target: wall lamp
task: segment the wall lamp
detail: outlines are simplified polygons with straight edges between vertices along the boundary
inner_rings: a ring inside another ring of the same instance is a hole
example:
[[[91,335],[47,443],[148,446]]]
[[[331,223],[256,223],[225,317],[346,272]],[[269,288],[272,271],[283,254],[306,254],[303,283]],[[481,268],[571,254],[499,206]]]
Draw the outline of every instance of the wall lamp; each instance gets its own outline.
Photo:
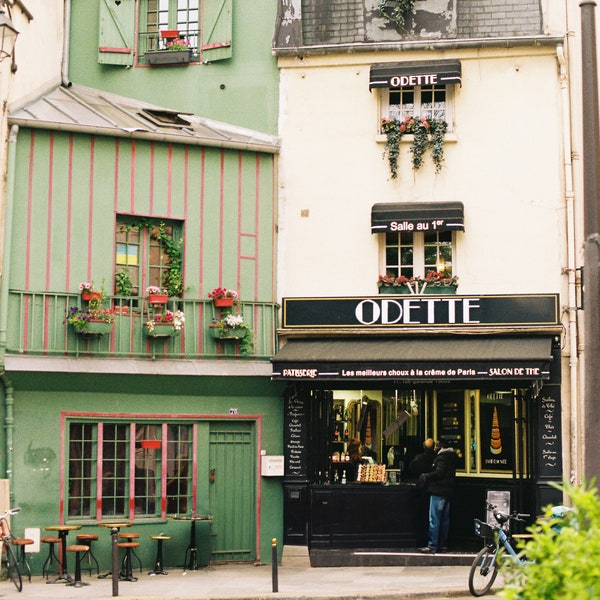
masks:
[[[15,44],[18,33],[19,33],[14,26],[10,17],[5,14],[4,9],[6,5],[4,1],[0,0],[0,63],[4,58],[13,57]]]

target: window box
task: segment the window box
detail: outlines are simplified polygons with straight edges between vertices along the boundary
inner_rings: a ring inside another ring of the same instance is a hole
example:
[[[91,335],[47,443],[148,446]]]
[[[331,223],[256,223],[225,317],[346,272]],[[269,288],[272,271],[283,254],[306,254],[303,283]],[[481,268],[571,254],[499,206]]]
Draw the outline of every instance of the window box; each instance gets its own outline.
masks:
[[[426,286],[423,290],[423,287],[416,286],[412,283],[412,289],[405,285],[399,286],[383,286],[379,288],[379,294],[386,294],[417,295],[456,295],[457,285],[442,285],[438,286],[436,285]]]
[[[192,56],[192,49],[186,49],[184,50],[160,50],[148,52],[145,53],[145,57],[148,64],[153,65],[182,64],[187,64],[191,62]]]
[[[113,324],[109,322],[102,320],[92,320],[87,323],[85,328],[78,331],[79,335],[102,335],[111,333]]]
[[[168,301],[168,295],[166,294],[148,294],[147,299],[148,303],[152,305],[166,305]]]
[[[212,337],[216,339],[225,340],[240,340],[246,337],[248,330],[245,328],[225,328],[218,326],[209,325]]]
[[[155,338],[158,337],[172,337],[180,333],[174,328],[172,323],[155,323],[152,328],[148,324],[144,324],[144,329],[147,336]]]

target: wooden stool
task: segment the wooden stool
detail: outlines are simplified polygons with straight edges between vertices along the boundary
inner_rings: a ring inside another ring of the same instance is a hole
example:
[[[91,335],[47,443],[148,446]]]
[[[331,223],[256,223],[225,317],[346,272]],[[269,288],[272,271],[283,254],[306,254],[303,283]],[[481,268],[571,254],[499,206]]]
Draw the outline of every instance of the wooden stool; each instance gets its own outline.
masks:
[[[153,570],[148,573],[150,575],[167,575],[167,573],[163,568],[162,546],[163,542],[171,539],[171,536],[161,535],[154,535],[149,538],[157,541],[157,550],[156,561]]]
[[[25,546],[35,544],[34,540],[26,538],[14,538],[11,543],[19,548],[18,552],[17,550],[18,555],[17,562],[21,564],[21,570],[26,569],[28,576],[29,583],[31,580],[31,570],[28,562],[25,555]]]
[[[99,574],[99,564],[91,549],[92,542],[98,540],[99,536],[96,534],[80,534],[76,536],[77,541],[83,545],[87,545],[89,549],[87,554],[88,560],[88,568],[90,576],[92,575],[93,566],[92,561],[95,563],[98,576]]]
[[[120,533],[118,538],[126,540],[126,542],[132,542],[140,538],[140,535],[137,533],[128,532],[126,533]],[[130,558],[132,554],[138,562],[140,569],[140,573],[144,572],[143,571],[143,566],[141,560],[135,551],[134,547],[138,547],[141,545],[137,542],[137,546],[130,547]],[[123,566],[121,570],[124,570]]]
[[[119,575],[119,581],[129,581],[134,582],[138,579],[132,575],[132,567],[131,556],[132,552],[135,552],[134,548],[140,547],[140,542],[134,542],[131,541],[127,542],[120,542],[116,545],[120,548],[124,548],[126,551],[122,561],[121,571]]]
[[[54,545],[60,543],[60,538],[56,536],[48,536],[40,539],[41,543],[45,543],[49,545],[48,555],[43,565],[42,575],[48,579],[49,573],[49,569],[55,561],[59,567],[60,563],[54,549]],[[57,574],[60,572],[57,566]]]
[[[74,552],[76,556],[75,576],[74,580],[66,582],[68,586],[80,587],[90,585],[88,582],[83,582],[81,579],[81,554],[89,552],[89,546],[81,544],[82,545],[72,545],[67,547],[67,552]]]

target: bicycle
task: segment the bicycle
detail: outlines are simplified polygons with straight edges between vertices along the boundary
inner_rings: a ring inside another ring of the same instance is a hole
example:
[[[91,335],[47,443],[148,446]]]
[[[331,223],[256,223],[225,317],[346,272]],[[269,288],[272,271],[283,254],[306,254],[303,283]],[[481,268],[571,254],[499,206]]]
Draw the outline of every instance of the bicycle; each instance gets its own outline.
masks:
[[[9,580],[13,582],[18,592],[22,592],[22,579],[16,556],[12,547],[12,535],[8,524],[7,517],[18,513],[22,509],[18,508],[12,508],[0,515],[0,535],[2,542],[2,554],[1,561],[3,574],[6,573]]]
[[[500,512],[495,505],[488,504],[487,508],[491,511],[498,525],[491,525],[478,519],[474,519],[475,533],[486,540],[486,545],[477,555],[472,564],[469,575],[469,591],[473,596],[478,597],[485,595],[491,588],[497,576],[499,567],[497,559],[499,550],[502,546],[512,559],[521,564],[528,564],[526,558],[518,553],[515,542],[503,527],[509,521],[525,522],[522,517],[526,517],[530,515],[514,512],[509,515]]]

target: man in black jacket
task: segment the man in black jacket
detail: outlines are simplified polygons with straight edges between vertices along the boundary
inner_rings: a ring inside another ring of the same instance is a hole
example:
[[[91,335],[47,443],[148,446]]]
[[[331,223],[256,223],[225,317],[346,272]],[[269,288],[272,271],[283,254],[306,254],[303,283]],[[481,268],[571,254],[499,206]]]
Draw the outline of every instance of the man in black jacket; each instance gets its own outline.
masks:
[[[454,489],[458,457],[453,448],[449,447],[445,440],[439,440],[435,447],[436,454],[433,464],[433,470],[421,476],[425,481],[426,488],[430,494],[429,515],[429,528],[428,545],[420,550],[425,553],[434,553],[438,551],[446,551],[448,541],[450,504]]]

